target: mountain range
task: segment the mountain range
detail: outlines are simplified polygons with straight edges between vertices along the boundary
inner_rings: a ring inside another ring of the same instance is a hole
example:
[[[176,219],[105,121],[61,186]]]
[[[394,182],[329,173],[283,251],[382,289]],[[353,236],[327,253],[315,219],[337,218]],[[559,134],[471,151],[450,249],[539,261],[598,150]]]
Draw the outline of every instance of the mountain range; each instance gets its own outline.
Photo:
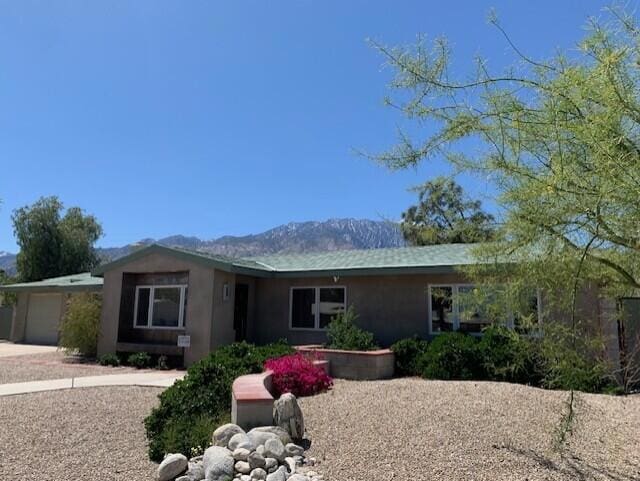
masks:
[[[293,222],[276,227],[261,233],[242,236],[224,236],[219,238],[208,240],[182,235],[175,235],[159,239],[146,238],[135,243],[117,247],[98,248],[99,255],[107,262],[129,254],[134,248],[155,243],[171,247],[176,247],[235,257],[247,257],[266,254],[318,252],[353,249],[372,249],[404,246],[405,242],[397,224],[387,221],[348,218],[323,221]],[[15,274],[15,254],[0,252],[0,268],[11,274]]]

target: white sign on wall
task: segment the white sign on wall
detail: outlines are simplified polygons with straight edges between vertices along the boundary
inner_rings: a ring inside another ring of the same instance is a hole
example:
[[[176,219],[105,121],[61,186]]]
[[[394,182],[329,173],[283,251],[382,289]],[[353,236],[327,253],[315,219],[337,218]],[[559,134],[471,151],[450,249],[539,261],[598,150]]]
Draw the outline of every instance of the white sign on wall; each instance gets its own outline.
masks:
[[[186,348],[190,347],[190,336],[188,335],[179,335],[177,341],[177,346]]]

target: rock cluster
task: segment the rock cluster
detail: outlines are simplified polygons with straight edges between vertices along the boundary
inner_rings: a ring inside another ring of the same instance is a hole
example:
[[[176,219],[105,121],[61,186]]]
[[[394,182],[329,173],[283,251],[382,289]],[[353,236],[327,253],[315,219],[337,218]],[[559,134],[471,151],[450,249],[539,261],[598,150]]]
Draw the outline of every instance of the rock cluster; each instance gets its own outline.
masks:
[[[158,481],[233,481],[323,481],[323,476],[314,471],[316,459],[304,457],[304,448],[293,443],[289,432],[279,426],[258,427],[246,432],[236,424],[226,424],[216,429],[213,434],[212,445],[202,455],[189,460],[182,454],[168,454],[158,468]]]

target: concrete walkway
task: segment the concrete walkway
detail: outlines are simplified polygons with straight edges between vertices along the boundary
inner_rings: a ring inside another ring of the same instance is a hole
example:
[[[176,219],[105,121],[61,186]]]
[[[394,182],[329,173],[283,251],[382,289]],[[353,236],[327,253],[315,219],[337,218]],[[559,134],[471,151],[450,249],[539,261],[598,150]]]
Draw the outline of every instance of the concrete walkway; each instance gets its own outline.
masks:
[[[2,340],[0,343],[0,357],[10,357],[28,355],[48,353],[52,353],[58,350],[57,346],[36,345],[22,344],[17,344]]]
[[[156,372],[133,373],[91,376],[15,383],[0,384],[0,397],[21,394],[66,389],[89,387],[112,386],[130,386],[169,387],[177,380],[183,378],[185,373],[180,371],[160,371]]]

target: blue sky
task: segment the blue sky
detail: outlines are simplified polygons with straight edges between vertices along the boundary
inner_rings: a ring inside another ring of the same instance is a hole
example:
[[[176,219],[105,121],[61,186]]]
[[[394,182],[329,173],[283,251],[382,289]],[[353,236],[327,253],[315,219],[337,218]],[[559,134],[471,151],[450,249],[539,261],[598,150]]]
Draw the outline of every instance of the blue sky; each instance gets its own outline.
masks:
[[[391,71],[382,68],[383,58],[364,41],[368,38],[390,45],[412,43],[418,33],[448,37],[453,45],[456,69],[463,74],[476,54],[483,54],[496,69],[512,62],[512,54],[498,32],[485,21],[492,6],[518,46],[532,56],[548,56],[557,48],[572,48],[583,33],[587,16],[601,14],[605,1],[373,1],[369,0],[225,1],[0,1],[0,3],[0,250],[16,251],[10,217],[13,210],[46,195],[58,195],[67,206],[80,206],[100,219],[106,232],[99,245],[120,245],[146,237],[159,237],[179,233],[207,238],[258,232],[288,221],[321,220],[334,217],[395,218],[415,199],[406,189],[446,170],[438,163],[394,174],[353,153],[354,148],[378,152],[394,144],[396,127],[404,124],[398,114],[382,105]],[[465,186],[471,195],[484,196],[488,191],[482,181],[465,179]]]

